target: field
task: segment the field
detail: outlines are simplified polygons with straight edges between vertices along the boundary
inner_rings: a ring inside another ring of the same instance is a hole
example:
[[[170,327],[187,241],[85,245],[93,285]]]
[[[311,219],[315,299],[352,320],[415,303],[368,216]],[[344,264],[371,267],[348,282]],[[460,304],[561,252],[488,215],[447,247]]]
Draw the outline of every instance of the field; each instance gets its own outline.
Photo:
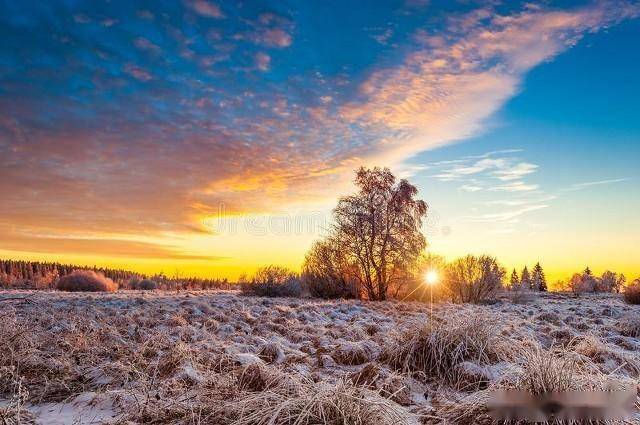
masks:
[[[52,292],[0,291],[0,423],[87,424],[97,423],[248,424],[348,424],[491,423],[483,403],[492,388],[555,389],[599,389],[621,384],[637,386],[640,369],[640,312],[637,307],[624,304],[618,295],[585,295],[578,298],[560,294],[541,294],[521,304],[505,298],[492,305],[434,304],[432,315],[428,304],[396,301],[373,302],[247,297],[235,292],[195,292],[123,291],[111,294],[87,294]]]

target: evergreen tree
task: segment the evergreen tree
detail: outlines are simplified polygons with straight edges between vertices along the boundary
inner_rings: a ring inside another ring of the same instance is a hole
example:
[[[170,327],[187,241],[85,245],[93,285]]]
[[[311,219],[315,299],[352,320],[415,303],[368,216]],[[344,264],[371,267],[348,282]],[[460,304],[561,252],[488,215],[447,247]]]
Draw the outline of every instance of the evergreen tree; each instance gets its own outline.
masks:
[[[542,268],[539,262],[534,266],[532,278],[532,286],[539,291],[543,292],[547,291],[547,287],[546,278]]]
[[[592,276],[592,272],[588,266],[587,266],[583,273],[583,275],[588,276]]]
[[[530,274],[528,270],[527,266],[525,266],[521,274],[521,284],[523,288],[528,289],[532,289],[532,282]]]
[[[510,280],[510,285],[512,289],[514,289],[518,287],[520,283],[520,279],[517,272],[515,268],[514,267]]]

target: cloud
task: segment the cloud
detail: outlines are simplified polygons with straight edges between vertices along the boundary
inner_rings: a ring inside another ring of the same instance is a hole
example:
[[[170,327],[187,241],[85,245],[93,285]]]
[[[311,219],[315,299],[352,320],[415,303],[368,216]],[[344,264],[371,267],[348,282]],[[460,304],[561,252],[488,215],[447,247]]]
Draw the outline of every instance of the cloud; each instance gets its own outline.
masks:
[[[415,34],[416,45],[392,53],[399,60],[336,76],[297,73],[296,68],[276,80],[271,74],[246,75],[247,67],[269,72],[272,64],[270,54],[240,49],[222,28],[217,36],[205,38],[210,29],[199,26],[213,21],[194,22],[192,14],[177,13],[174,19],[164,20],[161,2],[155,15],[141,14],[150,30],[140,38],[162,31],[176,43],[161,43],[162,55],[140,55],[136,49],[154,48],[142,40],[132,47],[128,19],[141,23],[140,17],[107,14],[120,24],[88,35],[85,26],[72,25],[67,38],[78,41],[59,54],[58,46],[49,50],[54,59],[33,67],[19,79],[20,66],[3,87],[0,105],[0,225],[10,223],[17,230],[36,228],[32,233],[61,235],[79,229],[101,239],[123,239],[115,236],[185,234],[204,231],[201,221],[224,205],[229,213],[260,212],[335,202],[336,195],[348,189],[354,168],[360,165],[390,165],[409,176],[425,169],[408,167],[404,161],[418,152],[462,140],[487,130],[490,118],[518,91],[527,70],[573,46],[585,33],[597,31],[637,12],[626,3],[604,4],[564,11],[530,8],[505,17],[486,7],[472,14],[454,18],[438,33],[425,31]],[[426,165],[430,171],[480,196],[490,192],[505,196],[531,197],[541,190],[529,180],[537,166],[514,156],[514,150]],[[229,23],[260,32],[280,27],[288,35],[292,28],[275,14],[262,14],[256,24],[247,24],[254,16]],[[104,251],[99,242],[65,242],[48,240],[12,241],[14,249],[72,243],[75,249]],[[222,18],[224,13],[213,2],[193,1],[185,5],[203,17]],[[287,37],[276,31],[263,40],[275,47],[286,47]],[[108,241],[110,255],[126,247]],[[24,52],[36,57],[41,47],[25,47]],[[189,37],[190,30],[202,29],[203,37]],[[127,245],[130,254],[149,248]],[[0,240],[5,241],[8,229],[0,230]],[[98,56],[95,46],[109,46]],[[58,27],[56,22],[47,22],[42,28]],[[188,19],[185,28],[178,27],[182,18]],[[226,66],[214,66],[222,56]],[[33,36],[33,46],[42,41]]]
[[[149,40],[143,37],[138,37],[134,40],[134,44],[137,48],[141,50],[150,51],[154,53],[159,53],[161,49],[160,47]]]
[[[188,5],[198,14],[205,17],[212,18],[224,18],[224,15],[218,5],[208,1],[202,0],[188,1]]]
[[[361,125],[389,131],[396,141],[384,145],[385,153],[376,158],[386,158],[390,161],[400,161],[421,151],[471,137],[480,133],[487,128],[489,118],[520,90],[520,85],[526,73],[535,66],[554,57],[577,43],[585,33],[598,31],[623,19],[638,16],[640,7],[631,3],[616,3],[602,2],[592,6],[566,11],[529,8],[512,15],[501,15],[491,8],[483,8],[459,17],[450,18],[449,27],[437,33],[420,32],[422,47],[408,55],[401,65],[375,71],[360,87],[361,100],[348,103],[341,110],[343,117]]]
[[[507,192],[525,192],[538,190],[539,186],[535,184],[527,184],[522,181],[515,181],[508,184],[492,187],[488,189],[489,191],[498,192],[502,191]]]
[[[464,191],[471,192],[475,192],[482,191],[484,187],[478,186],[465,184],[465,185],[460,186],[460,189]]]
[[[615,179],[610,179],[597,181],[593,181],[573,184],[572,186],[563,190],[568,191],[580,190],[595,186],[607,185],[622,182],[628,181],[628,178],[617,178]]]
[[[291,34],[295,26],[289,19],[272,13],[260,15],[257,21],[252,20],[247,22],[252,29],[249,31],[241,32],[234,35],[234,39],[239,40],[247,40],[253,43],[268,47],[279,48],[285,48],[290,46],[293,42],[293,38]]]
[[[539,165],[523,162],[521,162],[511,167],[499,169],[493,172],[494,176],[501,180],[506,181],[521,179],[522,177],[535,172]]]
[[[145,82],[152,79],[153,77],[150,72],[142,68],[132,64],[127,64],[124,68],[125,72],[133,77],[138,80]]]
[[[391,37],[392,37],[394,33],[393,29],[389,28],[388,28],[381,33],[377,34],[371,36],[375,41],[382,45],[386,45]]]
[[[0,227],[0,233],[3,237],[2,249],[6,250],[44,253],[67,254],[83,255],[89,253],[93,255],[102,255],[114,257],[160,259],[216,261],[224,258],[221,257],[196,255],[182,252],[174,247],[161,244],[122,239],[106,238],[77,238],[48,235],[19,234]]]
[[[283,29],[278,28],[266,30],[262,33],[257,40],[261,43],[268,46],[281,47],[287,47],[291,45],[292,41],[290,34],[283,30]]]
[[[259,52],[255,54],[254,59],[256,67],[260,70],[264,72],[269,71],[271,66],[271,58],[268,54],[261,52]]]
[[[521,152],[521,150],[504,150],[506,151],[489,152],[483,155],[466,157],[456,161],[451,161],[434,165],[443,169],[439,173],[434,175],[439,181],[467,181],[471,178],[481,175],[486,179],[495,179],[508,182],[515,180],[520,180],[526,176],[537,171],[539,165],[521,161],[516,157],[498,155],[516,152]],[[515,185],[502,185],[498,187],[510,187]],[[478,190],[483,189],[477,186],[473,186]]]
[[[497,222],[512,221],[517,218],[527,213],[543,209],[548,207],[550,205],[544,204],[536,204],[532,205],[526,205],[515,209],[503,211],[496,213],[492,213],[486,214],[476,217],[472,217],[471,221],[492,223],[490,222]]]

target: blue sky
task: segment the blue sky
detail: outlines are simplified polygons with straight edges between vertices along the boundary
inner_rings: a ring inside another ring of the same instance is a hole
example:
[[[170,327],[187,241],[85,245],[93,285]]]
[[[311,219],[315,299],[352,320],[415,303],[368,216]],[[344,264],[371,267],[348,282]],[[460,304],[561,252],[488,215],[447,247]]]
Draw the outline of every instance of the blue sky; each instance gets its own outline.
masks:
[[[0,1],[0,190],[7,195],[0,207],[0,254],[93,262],[97,260],[152,269],[165,264],[204,274],[233,273],[275,260],[296,267],[315,234],[256,239],[248,233],[233,243],[206,224],[222,209],[233,216],[243,215],[328,213],[338,196],[351,190],[352,171],[360,165],[384,165],[415,182],[432,208],[428,229],[432,250],[451,256],[486,251],[517,267],[540,259],[558,276],[587,263],[637,273],[638,256],[630,248],[638,243],[638,168],[640,125],[638,118],[640,9],[638,1],[554,2],[464,2],[409,0],[390,2],[221,2],[198,0],[143,1]],[[248,254],[241,244],[256,247]]]

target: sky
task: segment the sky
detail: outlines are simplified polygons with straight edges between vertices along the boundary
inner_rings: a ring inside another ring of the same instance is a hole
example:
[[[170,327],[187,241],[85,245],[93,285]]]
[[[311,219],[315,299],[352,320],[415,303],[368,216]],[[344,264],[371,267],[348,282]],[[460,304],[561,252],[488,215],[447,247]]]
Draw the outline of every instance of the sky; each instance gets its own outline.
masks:
[[[451,259],[469,253],[495,255],[508,269],[541,262],[551,280],[564,278],[589,266],[598,273],[608,269],[640,277],[640,124],[638,102],[640,95],[640,1],[438,1],[434,0],[289,2],[285,1],[140,1],[100,0],[0,1],[0,8],[0,257],[122,267],[148,273],[235,277],[272,262],[298,269],[308,246],[330,226],[330,212],[340,196],[353,191],[353,171],[360,166],[384,166],[416,185],[430,209],[424,227],[430,251]]]

